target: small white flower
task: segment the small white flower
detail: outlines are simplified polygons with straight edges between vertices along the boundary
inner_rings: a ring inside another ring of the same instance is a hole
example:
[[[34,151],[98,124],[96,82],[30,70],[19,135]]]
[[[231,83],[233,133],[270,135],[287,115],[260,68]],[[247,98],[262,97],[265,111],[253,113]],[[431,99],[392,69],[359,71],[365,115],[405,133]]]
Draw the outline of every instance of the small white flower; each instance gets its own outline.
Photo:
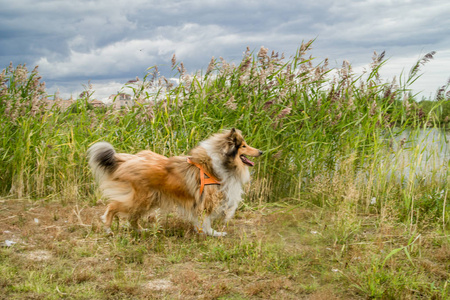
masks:
[[[312,234],[317,234],[318,232],[313,230],[309,232]]]
[[[39,224],[39,220],[36,218],[34,218],[34,222],[37,224]]]
[[[5,240],[5,244],[7,247],[11,247],[12,245],[16,244],[16,242],[8,240]]]
[[[339,272],[339,270],[334,268],[333,267],[332,272]]]
[[[371,200],[370,204],[373,205],[377,204],[376,203],[376,197],[373,197]]]

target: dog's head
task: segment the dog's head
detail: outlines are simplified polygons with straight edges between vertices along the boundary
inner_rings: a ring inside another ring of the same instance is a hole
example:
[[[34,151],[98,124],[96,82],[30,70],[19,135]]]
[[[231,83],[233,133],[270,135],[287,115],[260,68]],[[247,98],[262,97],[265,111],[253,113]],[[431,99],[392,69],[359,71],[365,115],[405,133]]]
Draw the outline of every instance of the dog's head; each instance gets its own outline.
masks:
[[[244,139],[242,135],[241,131],[238,130],[234,128],[224,133],[227,145],[226,149],[224,149],[226,154],[236,165],[241,163],[245,165],[250,167],[254,166],[254,162],[248,159],[248,156],[253,157],[257,157],[262,155],[263,153],[262,151],[252,147],[247,144]]]

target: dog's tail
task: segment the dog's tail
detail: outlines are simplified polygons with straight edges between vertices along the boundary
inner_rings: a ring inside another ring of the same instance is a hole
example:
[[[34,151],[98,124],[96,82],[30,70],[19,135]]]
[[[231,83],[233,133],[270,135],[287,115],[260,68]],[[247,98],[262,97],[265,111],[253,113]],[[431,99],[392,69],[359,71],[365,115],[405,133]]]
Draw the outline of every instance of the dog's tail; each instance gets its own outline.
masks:
[[[90,147],[87,152],[89,160],[89,165],[91,168],[94,175],[99,182],[101,182],[105,179],[117,168],[118,164],[117,160],[115,156],[116,153],[112,145],[106,142],[98,142]]]

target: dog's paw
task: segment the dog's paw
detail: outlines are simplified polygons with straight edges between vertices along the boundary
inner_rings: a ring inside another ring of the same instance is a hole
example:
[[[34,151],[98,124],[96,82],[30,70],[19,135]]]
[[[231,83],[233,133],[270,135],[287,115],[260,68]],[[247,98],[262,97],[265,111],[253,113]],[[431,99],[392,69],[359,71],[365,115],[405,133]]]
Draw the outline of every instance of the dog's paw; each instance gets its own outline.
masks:
[[[112,228],[106,227],[105,228],[105,234],[109,236],[114,236],[114,234],[112,230],[110,229]]]
[[[213,231],[213,234],[211,234],[215,237],[222,237],[227,235],[227,232],[223,232]]]

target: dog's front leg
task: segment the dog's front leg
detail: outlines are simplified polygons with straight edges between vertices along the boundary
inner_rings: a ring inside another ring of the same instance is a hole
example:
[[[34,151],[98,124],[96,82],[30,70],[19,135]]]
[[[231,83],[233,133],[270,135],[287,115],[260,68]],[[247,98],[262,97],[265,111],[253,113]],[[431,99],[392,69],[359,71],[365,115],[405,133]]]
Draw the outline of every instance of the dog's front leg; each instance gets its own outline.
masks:
[[[216,231],[211,227],[211,220],[210,216],[206,216],[200,223],[197,219],[194,223],[194,227],[197,233],[204,233],[208,235],[217,237],[226,236],[227,233],[226,232],[222,232]]]
[[[239,202],[234,202],[236,203],[231,204],[227,209],[225,213],[225,217],[224,222],[226,223],[232,219],[235,214],[235,212],[238,206]]]

